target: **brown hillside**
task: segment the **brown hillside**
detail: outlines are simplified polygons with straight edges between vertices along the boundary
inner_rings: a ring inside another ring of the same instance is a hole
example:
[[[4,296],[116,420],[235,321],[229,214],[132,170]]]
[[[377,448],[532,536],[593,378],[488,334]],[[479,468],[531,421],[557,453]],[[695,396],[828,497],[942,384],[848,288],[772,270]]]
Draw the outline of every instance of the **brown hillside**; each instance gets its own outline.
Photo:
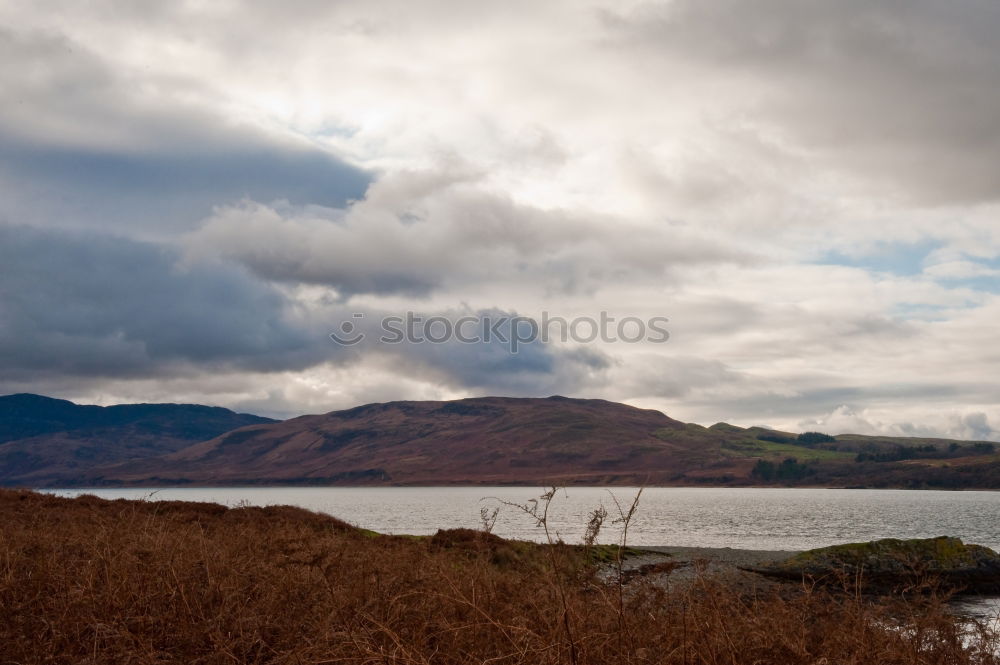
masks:
[[[159,480],[219,484],[256,482],[335,483],[400,483],[404,484],[542,482],[666,482],[718,453],[702,449],[707,440],[688,440],[682,435],[690,427],[658,412],[600,400],[586,400],[555,397],[541,399],[491,397],[445,402],[397,402],[367,405],[321,415],[305,416],[278,423],[245,427],[165,456],[104,470],[102,481],[137,483]]]

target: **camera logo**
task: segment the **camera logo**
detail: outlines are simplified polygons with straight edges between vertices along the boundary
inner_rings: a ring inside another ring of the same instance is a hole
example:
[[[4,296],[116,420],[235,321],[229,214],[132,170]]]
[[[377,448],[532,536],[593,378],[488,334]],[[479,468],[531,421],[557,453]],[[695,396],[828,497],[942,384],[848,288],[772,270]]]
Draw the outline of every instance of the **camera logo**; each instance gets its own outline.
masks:
[[[361,332],[357,331],[357,327],[353,321],[349,320],[344,320],[339,327],[339,332],[330,332],[331,339],[342,346],[352,346],[364,340],[365,334]],[[364,313],[352,313],[352,319],[359,320],[364,318]]]

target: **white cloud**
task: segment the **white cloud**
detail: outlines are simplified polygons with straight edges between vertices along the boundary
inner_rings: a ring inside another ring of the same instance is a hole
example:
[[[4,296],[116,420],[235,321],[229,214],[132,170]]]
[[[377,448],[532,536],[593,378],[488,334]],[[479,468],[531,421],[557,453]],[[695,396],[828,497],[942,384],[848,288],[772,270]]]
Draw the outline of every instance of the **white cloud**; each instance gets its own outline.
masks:
[[[622,219],[520,205],[467,179],[408,172],[389,175],[372,185],[366,197],[343,210],[248,202],[220,208],[183,241],[192,260],[224,258],[244,265],[259,276],[273,281],[328,285],[342,295],[403,293],[418,296],[443,288],[465,288],[485,282],[530,289],[536,292],[589,292],[616,283],[652,280],[675,281],[685,267],[753,262],[759,260],[744,249],[729,244],[724,237],[685,227],[655,227]]]
[[[991,268],[980,263],[972,261],[953,260],[935,264],[925,268],[924,273],[935,279],[950,280],[986,277],[1000,277],[1000,269]]]
[[[888,413],[866,409],[857,410],[844,404],[833,411],[815,420],[806,420],[799,423],[801,430],[818,430],[835,435],[849,433],[871,435],[915,437],[931,437],[976,440],[1000,441],[1000,431],[990,426],[988,414],[982,411],[937,413],[928,419],[925,414],[917,422],[900,420],[901,413]]]

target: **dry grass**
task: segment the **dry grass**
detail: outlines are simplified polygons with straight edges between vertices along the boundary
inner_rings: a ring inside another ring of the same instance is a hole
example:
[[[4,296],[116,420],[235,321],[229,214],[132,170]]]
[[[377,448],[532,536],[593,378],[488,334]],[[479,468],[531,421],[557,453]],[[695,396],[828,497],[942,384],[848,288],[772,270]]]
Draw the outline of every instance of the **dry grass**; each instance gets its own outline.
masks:
[[[0,490],[0,663],[493,663],[674,663],[693,664],[994,663],[995,636],[985,650],[964,645],[960,627],[933,598],[898,606],[874,605],[861,597],[808,590],[783,597],[744,598],[706,578],[686,590],[671,592],[636,581],[620,596],[617,586],[600,583],[578,548],[513,543],[472,531],[447,532],[425,539],[375,536],[328,517],[289,507],[228,509],[209,504],[106,501],[86,496],[71,501],[24,491]]]

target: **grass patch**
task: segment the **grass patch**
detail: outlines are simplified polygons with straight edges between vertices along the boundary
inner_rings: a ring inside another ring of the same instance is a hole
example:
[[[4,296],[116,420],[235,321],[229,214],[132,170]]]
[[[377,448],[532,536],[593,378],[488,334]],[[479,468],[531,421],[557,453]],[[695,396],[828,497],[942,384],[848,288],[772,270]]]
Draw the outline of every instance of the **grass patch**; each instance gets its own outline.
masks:
[[[492,663],[503,665],[706,664],[710,663],[796,665],[836,663],[995,665],[995,636],[981,648],[962,639],[963,628],[934,598],[893,605],[806,588],[789,595],[746,596],[709,577],[700,577],[689,586],[668,589],[641,576],[626,587],[599,575],[599,564],[618,552],[607,546],[592,547],[589,562],[578,546],[511,542],[478,531],[450,530],[425,538],[377,536],[336,519],[293,507],[233,508],[201,503],[106,501],[92,497],[68,499],[22,491],[0,490],[0,663],[92,665],[109,663],[262,664],[340,663],[410,665]]]
[[[814,448],[788,443],[781,443],[752,439],[744,439],[723,444],[723,450],[727,450],[744,457],[762,457],[776,459],[781,459],[793,457],[802,462],[809,461],[854,460],[855,454],[850,452],[836,451]]]

